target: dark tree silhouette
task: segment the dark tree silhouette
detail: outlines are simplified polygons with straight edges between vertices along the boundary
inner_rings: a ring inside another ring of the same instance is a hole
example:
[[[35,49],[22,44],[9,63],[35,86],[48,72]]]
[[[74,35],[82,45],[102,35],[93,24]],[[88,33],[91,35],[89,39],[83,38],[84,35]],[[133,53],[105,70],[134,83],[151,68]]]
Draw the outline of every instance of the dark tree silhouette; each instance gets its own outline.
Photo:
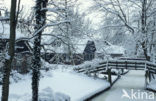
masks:
[[[42,31],[38,31],[45,25],[46,17],[46,11],[44,10],[42,10],[42,8],[46,8],[48,0],[36,0],[35,12],[35,16],[36,22],[35,31],[37,32],[34,39],[34,43],[33,54],[34,55],[33,58],[33,63],[32,67],[33,71],[32,80],[32,101],[38,101],[38,89],[39,85],[40,71],[41,65],[40,58],[41,42],[41,37],[43,29]]]
[[[11,5],[10,20],[10,34],[9,47],[8,52],[6,58],[4,70],[3,79],[2,94],[2,96],[1,101],[8,101],[9,89],[9,80],[11,69],[12,59],[13,61],[14,55],[15,44],[16,28],[17,19],[16,12],[16,4],[17,0],[11,0]]]

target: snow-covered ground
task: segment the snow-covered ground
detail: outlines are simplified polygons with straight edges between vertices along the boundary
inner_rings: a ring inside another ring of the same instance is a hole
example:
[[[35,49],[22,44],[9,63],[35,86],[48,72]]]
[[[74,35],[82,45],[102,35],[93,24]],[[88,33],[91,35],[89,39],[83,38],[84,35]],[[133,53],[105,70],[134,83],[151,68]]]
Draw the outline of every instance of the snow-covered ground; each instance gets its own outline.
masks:
[[[151,81],[147,86],[147,88],[152,90],[156,91],[156,79],[153,79]],[[153,76],[156,78],[156,74]]]
[[[147,87],[149,89],[156,91],[156,80],[152,80],[154,81],[151,81]]]
[[[57,94],[58,95],[61,93],[63,93],[63,95],[68,96],[70,97],[71,101],[84,101],[82,100],[110,86],[110,84],[105,80],[99,79],[95,79],[92,77],[87,77],[86,75],[82,74],[78,74],[69,69],[63,69],[62,67],[64,66],[60,66],[59,65],[58,69],[51,70],[47,72],[46,72],[42,70],[41,73],[40,85],[39,90],[41,95],[42,93],[41,97],[44,97],[50,95],[52,96]],[[9,101],[30,101],[31,97],[31,78],[30,74],[26,74],[28,75],[21,76],[22,80],[21,80],[17,82],[12,82],[10,86],[10,88]],[[47,91],[50,93],[45,93],[43,92],[47,92]],[[1,90],[1,85],[0,87],[0,92]],[[43,96],[43,93],[45,95]],[[1,96],[1,91],[0,94]]]
[[[152,92],[145,90],[145,76],[144,78],[145,72],[143,71],[130,71],[129,73],[121,77],[122,78],[118,80],[109,91],[105,92],[102,94],[98,96],[91,100],[94,101],[155,101],[156,99],[156,94],[155,94]],[[126,94],[126,92],[129,97],[130,98],[126,97],[122,96]],[[154,94],[154,99],[153,99],[151,94]],[[143,99],[142,97],[143,94]]]

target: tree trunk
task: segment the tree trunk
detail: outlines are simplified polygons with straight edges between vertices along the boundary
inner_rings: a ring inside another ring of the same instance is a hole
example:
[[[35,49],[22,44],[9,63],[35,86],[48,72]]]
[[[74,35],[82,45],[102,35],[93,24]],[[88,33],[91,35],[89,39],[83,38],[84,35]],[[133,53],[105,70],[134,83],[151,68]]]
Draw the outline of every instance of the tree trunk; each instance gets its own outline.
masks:
[[[147,0],[143,0],[142,3],[142,18],[141,16],[142,23],[141,21],[142,25],[142,33],[144,37],[145,38],[141,44],[143,49],[144,54],[147,61],[150,61],[150,56],[148,56],[147,41],[148,43],[147,34],[147,27],[146,29],[147,25]]]
[[[150,56],[148,56],[147,52],[148,54],[146,45],[145,40],[142,44],[143,51],[146,59],[148,61],[150,61]]]
[[[67,45],[67,55],[68,53],[67,58],[69,59],[67,59],[70,64],[71,64],[75,63],[73,61],[72,51],[71,50],[72,46],[70,36],[70,30],[69,32],[70,23],[68,22],[67,21],[65,27],[66,25],[65,37],[66,35]],[[69,13],[68,15],[69,11],[68,13],[69,8],[68,7],[68,2],[70,1],[66,0],[64,1],[65,3],[65,20],[68,21],[69,19],[69,15],[68,17]]]
[[[1,101],[8,101],[9,89],[9,80],[11,69],[12,63],[14,56],[15,43],[15,39],[16,33],[15,35],[16,31],[16,0],[11,0],[11,5],[10,20],[10,36],[9,45],[8,54],[7,54],[8,56],[6,58],[4,70],[3,80],[2,91],[2,96]]]
[[[32,83],[32,101],[38,101],[38,89],[39,85],[40,69],[41,67],[40,56],[41,44],[40,46],[41,42],[41,39],[42,31],[41,31],[37,33],[34,39],[34,43],[33,54],[34,55],[33,58],[33,64],[32,69],[33,67]],[[45,24],[46,16],[46,11],[43,11],[42,8],[46,8],[48,0],[38,0],[36,1],[36,5],[35,10],[36,10],[35,14],[36,16],[35,19],[36,17],[36,22],[35,31],[37,31]]]

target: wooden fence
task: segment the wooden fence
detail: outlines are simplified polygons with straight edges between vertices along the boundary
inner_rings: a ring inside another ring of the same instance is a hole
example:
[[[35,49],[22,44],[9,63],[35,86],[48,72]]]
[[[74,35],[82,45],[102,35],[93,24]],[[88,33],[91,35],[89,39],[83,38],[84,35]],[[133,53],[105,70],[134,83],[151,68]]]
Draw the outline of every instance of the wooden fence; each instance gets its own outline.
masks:
[[[156,64],[146,61],[137,59],[138,60],[134,60],[130,59],[132,60],[114,60],[104,61],[98,64],[98,66],[94,67],[93,68],[90,64],[88,67],[80,68],[75,68],[74,70],[78,72],[78,73],[82,73],[89,74],[94,73],[96,76],[96,73],[104,71],[107,71],[108,76],[108,80],[110,83],[110,84],[112,83],[111,80],[112,82],[111,77],[111,69],[121,69],[123,71],[124,69],[133,70],[144,70],[145,72],[145,78],[146,86],[151,80],[151,75],[156,74]]]

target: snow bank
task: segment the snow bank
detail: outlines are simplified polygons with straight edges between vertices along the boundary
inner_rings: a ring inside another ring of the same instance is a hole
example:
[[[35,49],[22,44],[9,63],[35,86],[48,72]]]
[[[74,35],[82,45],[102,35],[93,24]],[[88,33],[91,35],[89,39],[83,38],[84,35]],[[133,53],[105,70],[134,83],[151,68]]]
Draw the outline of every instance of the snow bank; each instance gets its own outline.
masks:
[[[156,91],[156,80],[154,80],[150,82],[147,86],[147,88],[152,90]]]
[[[49,86],[56,92],[60,92],[68,95],[71,97],[71,101],[82,101],[82,99],[86,97],[87,96],[88,96],[92,93],[96,92],[99,89],[103,89],[109,87],[109,83],[108,82],[104,80],[95,79],[85,76],[87,75],[72,73],[74,72],[63,72],[59,70],[58,70],[54,72],[53,73],[53,77],[51,78],[46,78],[42,81],[41,79],[40,85],[43,85],[40,87],[42,90],[42,86],[44,89],[44,87]],[[47,82],[49,83],[44,83]]]
[[[91,61],[85,61],[84,63],[74,67],[77,68],[89,68],[87,67],[91,68],[94,68],[100,65],[98,64],[104,61],[101,59],[94,59]]]
[[[11,71],[10,79],[10,83],[13,84],[19,82],[23,80],[27,80],[29,78],[30,80],[31,77],[29,72],[29,74],[25,74],[25,76],[23,73],[23,75],[19,73],[16,71]],[[0,73],[0,86],[2,83],[3,74],[1,73]]]
[[[147,89],[153,90],[156,91],[156,79],[151,79],[153,80],[147,85]],[[156,74],[154,75],[155,77],[156,78]]]
[[[62,93],[54,93],[50,87],[48,87],[44,89],[39,93],[39,101],[70,101],[70,97],[69,96]],[[21,96],[20,95],[12,94],[9,96],[9,101],[32,101],[31,96],[31,94],[25,94]]]
[[[50,87],[46,87],[48,88],[43,89],[41,93],[39,95],[39,100],[42,101],[70,101],[70,97],[69,96],[62,93],[54,93]]]
[[[64,101],[61,99],[66,99],[66,101],[68,101],[70,98],[70,101],[81,101],[87,97],[90,96],[95,93],[110,86],[110,85],[106,80],[96,79],[92,78],[82,74],[78,74],[68,70],[62,70],[62,68],[61,69],[51,70],[47,72],[43,71],[41,72],[42,76],[41,76],[39,88],[40,94],[40,98],[44,100],[46,99],[50,99],[49,101],[53,100],[52,99],[52,97],[58,100],[55,101]],[[23,80],[18,81],[20,82],[14,83],[16,82],[11,83],[10,88],[9,101],[31,101],[31,76],[29,75],[31,74],[23,76],[26,78]],[[1,85],[0,87],[0,92],[1,90]],[[1,96],[1,91],[0,94]],[[61,67],[63,66],[59,66]]]

